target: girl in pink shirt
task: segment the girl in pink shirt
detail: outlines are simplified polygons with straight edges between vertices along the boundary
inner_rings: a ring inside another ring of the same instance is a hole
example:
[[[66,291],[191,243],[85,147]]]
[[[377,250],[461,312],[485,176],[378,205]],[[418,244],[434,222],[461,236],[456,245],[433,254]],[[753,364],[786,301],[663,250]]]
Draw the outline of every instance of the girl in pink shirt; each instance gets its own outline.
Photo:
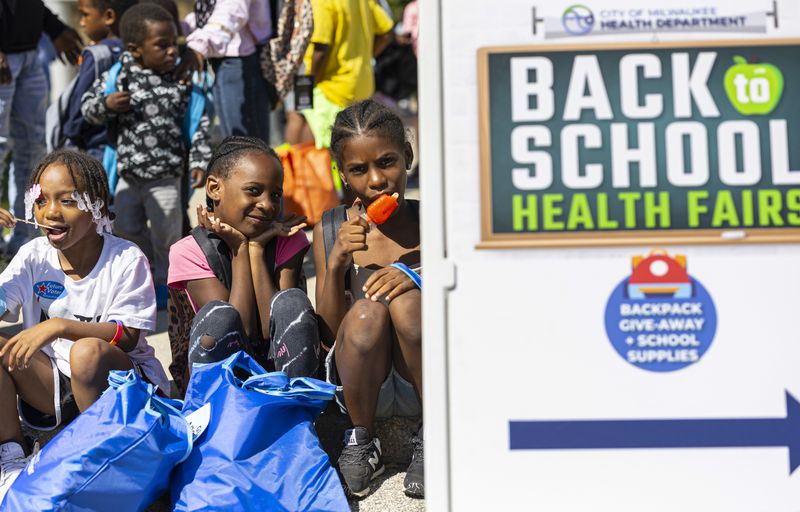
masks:
[[[179,387],[185,382],[187,362],[207,363],[221,360],[238,350],[245,350],[270,371],[285,371],[290,377],[315,376],[319,366],[319,338],[316,317],[308,297],[299,287],[304,285],[302,265],[309,243],[302,228],[306,226],[305,217],[282,215],[283,172],[279,158],[264,142],[257,138],[234,136],[225,139],[216,150],[208,166],[206,186],[207,207],[198,207],[199,226],[170,248],[168,282],[171,292],[170,320],[174,362],[170,369]]]

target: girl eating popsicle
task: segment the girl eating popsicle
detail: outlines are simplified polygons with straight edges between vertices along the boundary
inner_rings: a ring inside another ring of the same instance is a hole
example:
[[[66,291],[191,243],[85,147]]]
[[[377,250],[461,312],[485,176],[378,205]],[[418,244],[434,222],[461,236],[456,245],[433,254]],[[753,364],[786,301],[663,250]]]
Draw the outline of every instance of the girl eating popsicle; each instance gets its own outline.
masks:
[[[376,417],[421,415],[421,303],[419,203],[405,198],[407,175],[413,156],[402,121],[389,109],[371,100],[352,105],[338,114],[332,132],[331,149],[344,185],[357,197],[352,207],[341,206],[327,212],[314,231],[314,257],[316,269],[316,302],[323,344],[332,345],[326,361],[327,380],[342,388],[337,399],[352,421],[353,427],[345,432],[344,447],[338,462],[346,487],[351,496],[362,497],[369,493],[370,481],[384,471],[379,440],[375,435],[374,421]],[[414,441],[413,458],[404,482],[406,495],[424,497],[422,425]]]

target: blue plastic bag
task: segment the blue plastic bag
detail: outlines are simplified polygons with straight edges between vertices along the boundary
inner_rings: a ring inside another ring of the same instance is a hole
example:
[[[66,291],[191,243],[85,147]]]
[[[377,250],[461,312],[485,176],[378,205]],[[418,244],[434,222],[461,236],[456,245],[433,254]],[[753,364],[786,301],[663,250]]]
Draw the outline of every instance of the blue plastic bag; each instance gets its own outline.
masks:
[[[194,366],[185,399],[183,413],[188,414],[210,403],[210,421],[204,434],[197,438],[191,456],[175,470],[172,483],[172,500],[175,511],[273,511],[350,510],[338,476],[320,444],[312,423],[335,393],[335,386],[312,378],[289,378],[282,372],[268,373],[244,352],[238,352],[222,362]]]
[[[122,512],[143,510],[167,490],[174,466],[187,457],[193,447],[191,429],[179,410],[181,402],[157,397],[153,386],[145,382],[132,371],[111,371],[108,378],[110,386],[99,399],[47,444],[29,463],[10,488],[0,508],[4,511],[105,511]]]

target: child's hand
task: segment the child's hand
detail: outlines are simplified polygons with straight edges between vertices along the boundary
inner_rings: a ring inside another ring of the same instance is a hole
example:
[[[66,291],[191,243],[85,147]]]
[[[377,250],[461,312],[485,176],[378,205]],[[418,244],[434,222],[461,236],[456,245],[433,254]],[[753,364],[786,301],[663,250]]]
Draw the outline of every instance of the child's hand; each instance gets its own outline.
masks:
[[[204,185],[205,181],[205,173],[203,169],[199,168],[194,168],[190,170],[191,182],[191,188],[195,189],[200,188]]]
[[[277,237],[288,237],[292,236],[308,225],[306,216],[299,216],[295,214],[291,214],[283,220],[277,221],[273,221],[266,231],[260,235],[249,240],[250,244],[255,244],[263,248],[273,239]]]
[[[8,211],[0,207],[0,225],[7,228],[12,228],[15,226],[16,222],[13,215]]]
[[[377,301],[383,296],[389,301],[410,290],[417,288],[416,284],[402,271],[394,267],[389,266],[381,269],[369,276],[362,289],[365,293],[365,298]]]
[[[234,253],[242,247],[246,248],[248,241],[242,233],[216,218],[212,212],[208,212],[207,208],[199,204],[197,210],[198,222],[200,226],[220,237]]]
[[[0,357],[4,366],[10,371],[26,368],[30,363],[32,357],[48,343],[59,337],[60,330],[59,319],[50,319],[22,331],[10,339],[6,343],[0,351]]]
[[[81,55],[83,44],[81,38],[73,29],[66,27],[58,36],[53,39],[53,44],[57,52],[59,60],[63,63],[65,60],[73,65],[77,64]]]
[[[369,249],[366,243],[367,233],[369,229],[369,224],[365,219],[358,215],[351,218],[342,224],[338,231],[336,240],[330,254],[329,259],[328,266],[333,267],[336,263],[341,267],[349,265],[352,261],[352,253],[356,251],[361,251]]]
[[[105,105],[111,110],[118,113],[124,113],[130,111],[130,93],[126,91],[121,92],[114,92],[105,97]]]
[[[193,72],[201,73],[202,72],[205,60],[205,56],[199,52],[187,46],[183,53],[181,54],[180,63],[173,75],[183,84],[187,84],[191,83]]]

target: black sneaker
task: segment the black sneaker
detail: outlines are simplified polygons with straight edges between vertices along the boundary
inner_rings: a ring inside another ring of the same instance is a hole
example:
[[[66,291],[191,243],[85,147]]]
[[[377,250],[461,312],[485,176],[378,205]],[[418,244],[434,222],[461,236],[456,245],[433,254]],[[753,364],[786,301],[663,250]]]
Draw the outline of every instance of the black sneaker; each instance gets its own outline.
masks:
[[[423,427],[421,424],[418,433],[412,439],[413,451],[411,463],[408,467],[404,481],[404,490],[406,495],[413,498],[424,498],[424,440]]]
[[[344,481],[345,487],[349,495],[358,498],[362,498],[368,494],[370,481],[383,473],[385,469],[382,459],[382,453],[378,437],[370,439],[367,429],[363,427],[353,427],[355,428],[346,430],[344,440],[344,447],[338,460],[339,469]]]

